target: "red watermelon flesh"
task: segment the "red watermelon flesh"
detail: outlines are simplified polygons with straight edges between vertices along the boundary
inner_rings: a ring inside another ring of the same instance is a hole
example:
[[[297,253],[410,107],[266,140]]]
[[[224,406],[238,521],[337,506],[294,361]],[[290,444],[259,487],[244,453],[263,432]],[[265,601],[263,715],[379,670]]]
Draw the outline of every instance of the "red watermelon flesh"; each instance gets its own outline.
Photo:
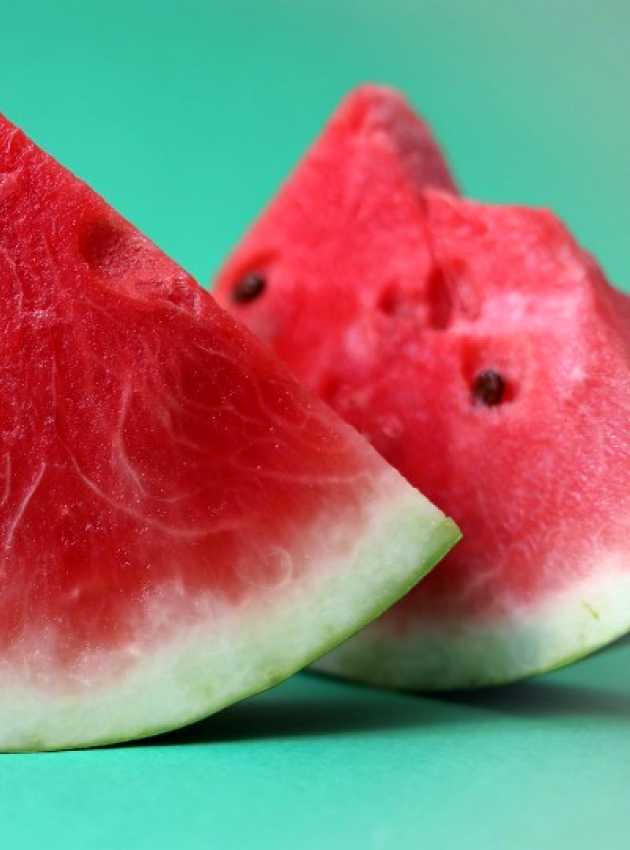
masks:
[[[354,124],[335,120],[218,276],[217,296],[277,350],[298,376],[370,440],[382,455],[459,522],[465,539],[426,580],[380,620],[318,663],[321,668],[368,681],[410,688],[465,687],[513,680],[586,653],[630,629],[630,299],[611,288],[594,262],[550,213],[522,208],[484,206],[427,188],[395,157],[399,121],[407,121],[407,108],[392,94],[389,126],[373,137],[370,118]],[[237,298],[245,273],[265,275],[265,290],[247,303]],[[385,93],[374,93],[377,115]],[[336,190],[332,198],[328,178],[334,172]]]
[[[55,748],[126,739],[181,725],[282,679],[351,633],[405,592],[457,538],[455,528],[326,407],[306,393],[254,337],[220,309],[196,283],[92,191],[33,144],[6,120],[0,117],[0,314],[2,319],[0,403],[0,748],[7,750]]]
[[[394,281],[403,271],[397,266],[402,256],[415,259],[408,273],[422,276],[427,261],[424,232],[417,225],[419,190],[427,185],[455,191],[455,185],[430,131],[396,92],[377,86],[363,86],[346,99],[295,175],[245,239],[218,278],[217,294],[265,339],[273,341],[276,350],[306,382],[322,392],[329,364],[335,360],[335,340],[366,311],[371,314],[383,257],[389,256]],[[257,280],[272,280],[274,291],[256,300]],[[295,327],[295,333],[285,334],[285,329]],[[285,248],[291,244],[290,262]],[[237,293],[234,289],[235,281],[241,282]],[[322,345],[322,333],[326,333],[326,344]],[[328,287],[334,283],[334,298]]]

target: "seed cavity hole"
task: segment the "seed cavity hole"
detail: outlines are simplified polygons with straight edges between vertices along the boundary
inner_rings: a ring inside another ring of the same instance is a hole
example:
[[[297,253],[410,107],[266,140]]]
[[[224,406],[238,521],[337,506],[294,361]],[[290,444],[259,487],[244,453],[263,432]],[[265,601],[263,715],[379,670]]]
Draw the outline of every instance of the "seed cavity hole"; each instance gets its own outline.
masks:
[[[383,313],[392,317],[400,317],[407,316],[420,317],[425,316],[428,327],[438,331],[443,331],[449,328],[453,320],[454,307],[447,278],[443,270],[436,266],[430,272],[426,278],[416,287],[402,286],[396,283],[391,283],[382,290],[375,306]]]
[[[391,284],[382,291],[376,305],[379,310],[387,315],[392,315],[397,314],[401,299],[397,287]]]
[[[482,404],[488,407],[493,407],[498,405],[507,400],[511,394],[509,385],[503,375],[499,372],[493,369],[487,369],[478,373],[473,380],[472,389],[473,403]]]
[[[404,317],[411,317],[416,316],[422,300],[422,296],[421,292],[403,288],[397,283],[391,283],[384,287],[375,303],[376,308],[384,314],[393,318]]]
[[[104,277],[116,277],[125,272],[134,262],[140,246],[134,244],[133,234],[126,231],[120,224],[112,222],[106,219],[97,219],[86,224],[81,231],[79,239],[79,250],[84,259],[93,270]]]
[[[261,271],[249,271],[240,277],[233,286],[232,293],[232,302],[239,304],[247,304],[259,298],[264,292],[267,286],[267,279],[266,274]]]

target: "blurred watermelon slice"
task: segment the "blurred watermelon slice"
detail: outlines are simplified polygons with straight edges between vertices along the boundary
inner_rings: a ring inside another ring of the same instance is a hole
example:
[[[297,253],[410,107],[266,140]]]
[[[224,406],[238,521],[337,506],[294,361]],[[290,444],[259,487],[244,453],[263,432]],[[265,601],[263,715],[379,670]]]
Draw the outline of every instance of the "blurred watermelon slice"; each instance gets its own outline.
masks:
[[[118,741],[180,726],[281,680],[360,627],[409,589],[455,541],[458,530],[321,403],[310,397],[252,335],[237,325],[195,282],[89,189],[0,116],[0,283],[1,289],[0,464],[0,749],[46,749]]]
[[[274,348],[300,378],[369,439],[381,454],[460,523],[465,539],[425,581],[379,621],[320,662],[320,668],[367,681],[409,688],[457,688],[509,681],[558,665],[592,650],[630,629],[630,299],[612,290],[591,258],[580,250],[561,223],[547,212],[485,206],[460,199],[427,129],[395,91],[365,86],[350,96],[277,197],[226,264],[217,280],[217,297]],[[255,297],[239,297],[251,281],[259,281]]]

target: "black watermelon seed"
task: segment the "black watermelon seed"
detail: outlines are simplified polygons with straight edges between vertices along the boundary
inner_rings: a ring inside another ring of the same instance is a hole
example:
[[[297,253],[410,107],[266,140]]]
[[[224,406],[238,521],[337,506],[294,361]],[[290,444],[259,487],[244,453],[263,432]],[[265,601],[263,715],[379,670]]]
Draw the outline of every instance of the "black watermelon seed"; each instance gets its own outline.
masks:
[[[266,287],[266,280],[264,276],[257,272],[249,272],[237,281],[232,291],[232,300],[236,303],[248,303],[259,297],[264,291]]]
[[[495,406],[501,403],[503,399],[505,391],[505,382],[501,374],[492,369],[488,369],[478,374],[475,379],[473,385],[473,395],[475,400],[480,402],[487,406]]]

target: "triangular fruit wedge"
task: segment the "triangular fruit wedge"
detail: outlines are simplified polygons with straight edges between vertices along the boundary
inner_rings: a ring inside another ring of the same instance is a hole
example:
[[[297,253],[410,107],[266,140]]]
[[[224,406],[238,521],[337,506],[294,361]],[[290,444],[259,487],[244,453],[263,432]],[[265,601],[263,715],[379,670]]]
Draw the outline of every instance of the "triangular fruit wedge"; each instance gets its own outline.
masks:
[[[373,135],[367,107],[362,121],[342,123],[354,104],[352,97],[322,138],[322,156],[316,145],[219,276],[217,296],[279,352],[296,374],[369,439],[387,460],[460,523],[465,539],[429,578],[379,621],[320,662],[320,668],[371,682],[418,689],[456,688],[509,681],[559,665],[604,644],[630,628],[630,298],[612,290],[597,267],[551,214],[527,209],[490,207],[458,199],[454,193],[430,191],[405,168],[409,150],[396,161],[399,126],[408,120],[407,108],[392,94],[388,125]],[[264,277],[265,286],[256,299],[242,301],[243,275]],[[375,115],[381,116],[383,94],[372,93]],[[417,161],[427,154],[419,124]],[[333,198],[328,175],[337,174]]]
[[[384,274],[392,275],[392,285],[401,274],[400,261],[406,261],[405,274],[422,278],[429,263],[420,190],[428,185],[455,192],[455,185],[444,160],[426,124],[419,119],[396,91],[366,84],[346,98],[318,140],[252,230],[244,238],[219,275],[216,284],[216,296],[256,330],[303,379],[326,398],[332,390],[324,376],[336,360],[339,342],[350,325],[355,329],[357,348],[369,344],[370,328],[357,327],[357,317],[367,313],[371,317],[375,298],[390,301],[390,291],[383,283]]]
[[[279,681],[349,635],[409,589],[456,540],[457,528],[380,459],[368,443],[295,383],[281,364],[187,275],[85,185],[40,150],[5,119],[0,119],[0,370],[0,748],[6,750],[61,748],[124,740],[180,726]]]

